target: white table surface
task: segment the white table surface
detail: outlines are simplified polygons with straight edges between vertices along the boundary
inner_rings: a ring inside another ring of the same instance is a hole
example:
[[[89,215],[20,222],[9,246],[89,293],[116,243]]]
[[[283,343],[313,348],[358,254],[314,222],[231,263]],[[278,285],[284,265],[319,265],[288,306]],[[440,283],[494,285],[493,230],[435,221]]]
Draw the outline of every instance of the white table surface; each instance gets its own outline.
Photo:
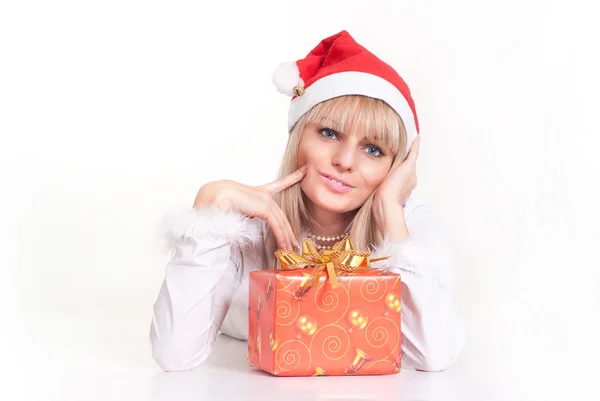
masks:
[[[378,376],[328,377],[275,377],[248,366],[246,359],[247,343],[219,335],[214,353],[203,365],[189,372],[162,372],[152,359],[148,340],[149,316],[131,305],[74,305],[59,312],[36,313],[20,330],[12,332],[12,340],[2,342],[4,358],[0,368],[1,377],[5,378],[0,389],[0,400],[122,401],[275,400],[454,400],[513,400],[554,399],[547,396],[554,394],[544,382],[545,376],[540,380],[522,375],[523,370],[495,366],[490,354],[466,352],[452,368],[443,372],[432,373],[404,370],[396,375]],[[574,398],[555,398],[574,400],[591,400],[596,398],[586,396]],[[530,396],[539,393],[540,398]]]

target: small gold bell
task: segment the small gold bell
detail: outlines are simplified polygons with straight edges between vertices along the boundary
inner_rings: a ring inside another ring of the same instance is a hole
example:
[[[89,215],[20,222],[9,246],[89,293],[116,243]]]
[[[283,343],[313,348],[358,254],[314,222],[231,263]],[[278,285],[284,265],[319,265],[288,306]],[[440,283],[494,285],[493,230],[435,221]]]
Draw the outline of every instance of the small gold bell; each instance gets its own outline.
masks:
[[[295,86],[293,89],[293,92],[295,96],[302,96],[304,94],[305,90],[305,89],[299,86]]]

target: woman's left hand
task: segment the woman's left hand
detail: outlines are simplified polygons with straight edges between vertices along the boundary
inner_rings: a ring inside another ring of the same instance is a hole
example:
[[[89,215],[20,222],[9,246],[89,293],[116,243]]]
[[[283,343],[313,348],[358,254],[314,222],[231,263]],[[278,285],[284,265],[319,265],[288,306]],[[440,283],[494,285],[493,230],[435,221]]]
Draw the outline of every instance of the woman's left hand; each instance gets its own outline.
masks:
[[[372,211],[380,232],[384,236],[387,234],[396,239],[400,239],[408,235],[404,221],[404,202],[410,195],[417,185],[416,164],[419,151],[420,138],[418,136],[412,144],[407,158],[393,170],[388,175],[379,186],[375,193]]]

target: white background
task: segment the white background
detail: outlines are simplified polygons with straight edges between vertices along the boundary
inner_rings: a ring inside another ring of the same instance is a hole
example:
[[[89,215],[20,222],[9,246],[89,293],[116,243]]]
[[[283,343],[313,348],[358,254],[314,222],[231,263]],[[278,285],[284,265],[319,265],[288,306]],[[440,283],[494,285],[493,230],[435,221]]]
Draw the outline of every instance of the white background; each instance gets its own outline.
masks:
[[[338,1],[188,2],[109,0],[101,1],[5,1],[0,6],[0,116],[2,273],[1,392],[17,391],[9,399],[70,400],[121,399],[201,399],[207,375],[216,373],[215,381],[243,369],[245,345],[233,344],[236,362],[179,374],[163,374],[151,359],[147,337],[151,308],[163,277],[164,257],[155,234],[164,213],[190,206],[200,185],[225,177],[256,185],[274,179],[285,143],[288,99],[276,92],[269,79],[278,62],[301,58],[325,37],[347,28],[354,38],[397,69],[410,85],[416,102],[422,129],[418,192],[434,210],[454,250],[457,304],[468,331],[468,345],[451,372],[434,374],[404,372],[387,399],[451,399],[452,393],[424,394],[417,390],[409,397],[404,389],[439,376],[475,399],[599,399],[600,211],[598,204],[598,98],[599,80],[597,11],[583,1]],[[265,385],[287,393],[312,388],[333,391],[337,381],[285,386],[297,382],[263,379],[268,384],[245,388],[244,399],[266,399]],[[361,382],[363,399],[376,382]],[[324,399],[354,399],[342,391]],[[223,392],[237,379],[227,376]]]

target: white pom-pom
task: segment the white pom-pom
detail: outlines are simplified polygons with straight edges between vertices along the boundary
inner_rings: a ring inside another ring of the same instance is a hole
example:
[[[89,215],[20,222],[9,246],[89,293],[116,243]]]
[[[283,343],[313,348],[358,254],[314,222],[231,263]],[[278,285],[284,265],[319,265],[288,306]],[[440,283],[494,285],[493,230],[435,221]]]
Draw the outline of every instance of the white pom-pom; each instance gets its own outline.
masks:
[[[299,68],[295,62],[282,62],[274,72],[272,76],[272,80],[279,92],[289,96],[294,96],[293,88],[297,86],[303,87],[304,83],[300,75]]]

